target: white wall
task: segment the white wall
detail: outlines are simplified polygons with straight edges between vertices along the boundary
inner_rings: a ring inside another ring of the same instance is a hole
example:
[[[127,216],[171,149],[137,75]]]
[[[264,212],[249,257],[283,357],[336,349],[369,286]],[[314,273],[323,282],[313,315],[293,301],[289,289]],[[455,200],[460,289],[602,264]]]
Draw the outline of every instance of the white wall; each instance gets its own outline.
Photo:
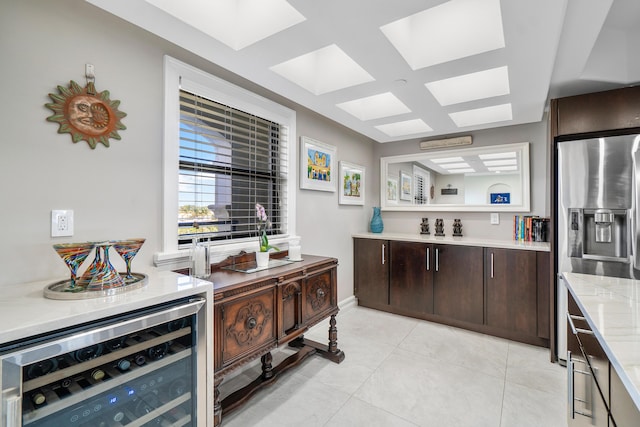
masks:
[[[0,286],[37,280],[54,280],[66,277],[67,269],[52,248],[52,243],[145,237],[147,241],[134,261],[134,267],[151,267],[153,254],[161,250],[163,73],[163,55],[167,54],[201,69],[296,110],[298,134],[338,146],[337,158],[366,166],[367,206],[338,206],[338,194],[298,189],[297,230],[302,239],[303,252],[337,257],[340,263],[338,272],[339,290],[338,301],[353,295],[352,251],[351,232],[366,230],[370,209],[379,192],[372,173],[375,166],[371,140],[284,99],[190,53],[79,0],[3,2],[0,12],[0,54],[2,58],[2,76],[0,80],[2,131],[0,142],[0,222],[3,226],[0,241]],[[110,149],[100,145],[93,151],[84,140],[74,144],[68,134],[57,134],[58,125],[45,120],[53,113],[43,105],[50,102],[48,93],[57,93],[57,85],[67,86],[70,79],[85,86],[84,71],[85,63],[95,64],[97,90],[109,90],[111,99],[121,101],[120,108],[128,115],[121,121],[128,129],[119,132],[123,140],[112,140]],[[69,238],[50,238],[50,213],[51,209],[73,209],[75,213],[75,235]],[[117,255],[112,257],[115,267],[124,266]]]

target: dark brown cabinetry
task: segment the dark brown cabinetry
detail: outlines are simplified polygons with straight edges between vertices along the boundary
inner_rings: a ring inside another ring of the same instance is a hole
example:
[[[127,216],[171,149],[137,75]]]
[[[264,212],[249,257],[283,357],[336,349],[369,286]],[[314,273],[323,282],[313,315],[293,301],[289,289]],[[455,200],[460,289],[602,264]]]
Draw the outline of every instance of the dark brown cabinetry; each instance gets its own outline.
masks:
[[[396,241],[390,241],[390,277],[389,281],[390,305],[402,309],[423,313],[433,313],[433,245],[419,243]]]
[[[356,294],[359,305],[447,324],[541,346],[549,347],[549,253],[524,250],[498,249],[457,245],[354,238],[354,275]],[[493,256],[493,276],[490,270]]]
[[[640,411],[635,403],[632,399],[617,373],[613,367],[610,368],[610,404],[611,416],[615,423],[609,425],[618,427],[631,426],[637,426],[640,422]]]
[[[489,326],[533,336],[537,336],[537,261],[535,252],[492,248],[485,248],[485,270],[486,296],[485,300],[486,322]]]
[[[369,239],[354,239],[354,273],[355,295],[358,299],[360,305],[368,307],[381,309],[389,305],[389,242],[385,240]]]
[[[640,87],[630,87],[608,91],[555,99],[551,101],[551,115],[552,123],[555,128],[552,136],[573,135],[611,131],[640,127]]]
[[[478,324],[483,324],[483,264],[482,260],[483,248],[479,247],[444,245],[435,245],[434,254],[435,271],[434,276],[434,314],[448,318]]]
[[[635,426],[640,424],[640,411],[628,391],[581,311],[572,294],[568,293],[567,331],[567,365],[569,390],[568,423],[569,427],[589,426],[618,427]]]

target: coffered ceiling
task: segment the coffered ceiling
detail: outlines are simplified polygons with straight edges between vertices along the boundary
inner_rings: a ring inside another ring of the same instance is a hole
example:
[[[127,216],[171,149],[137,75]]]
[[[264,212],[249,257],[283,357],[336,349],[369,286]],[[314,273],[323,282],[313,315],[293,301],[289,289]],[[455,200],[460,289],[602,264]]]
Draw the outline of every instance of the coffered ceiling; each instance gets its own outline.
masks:
[[[417,138],[428,139],[480,129],[541,121],[549,98],[627,86],[640,81],[640,56],[634,52],[640,44],[640,2],[635,0],[333,0],[85,0],[293,101],[315,111],[381,143]]]

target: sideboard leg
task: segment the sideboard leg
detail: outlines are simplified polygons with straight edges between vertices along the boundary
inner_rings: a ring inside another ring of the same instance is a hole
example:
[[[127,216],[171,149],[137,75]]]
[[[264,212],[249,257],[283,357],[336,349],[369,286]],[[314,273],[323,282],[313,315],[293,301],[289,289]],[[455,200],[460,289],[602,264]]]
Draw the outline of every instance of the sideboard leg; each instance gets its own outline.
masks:
[[[330,319],[329,336],[329,340],[328,347],[329,359],[339,363],[343,361],[345,357],[344,353],[337,347],[337,336],[338,334],[336,324],[336,316],[332,314]]]
[[[214,412],[214,427],[217,427],[221,425],[222,417],[222,406],[220,400],[220,394],[219,387],[222,382],[223,378],[221,377],[214,377],[214,404],[213,408]]]
[[[261,357],[262,367],[262,378],[265,379],[269,379],[273,377],[274,375],[272,365],[272,356],[271,352],[268,352]]]
[[[290,347],[299,348],[310,347],[315,349],[319,355],[336,363],[341,363],[345,358],[344,352],[337,347],[337,337],[336,316],[331,314],[329,332],[329,341],[328,345],[322,344],[308,339],[303,336],[300,336],[288,343]]]

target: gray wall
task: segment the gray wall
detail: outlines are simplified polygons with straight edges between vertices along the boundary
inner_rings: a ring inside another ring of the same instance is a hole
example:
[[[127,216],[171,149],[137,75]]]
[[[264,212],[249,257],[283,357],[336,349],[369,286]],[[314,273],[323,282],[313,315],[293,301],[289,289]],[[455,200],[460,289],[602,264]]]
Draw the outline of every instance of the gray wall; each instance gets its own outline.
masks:
[[[2,2],[0,13],[0,51],[3,61],[0,83],[2,132],[0,143],[0,223],[4,224],[0,247],[0,286],[39,280],[57,280],[67,275],[67,269],[52,248],[52,243],[142,237],[148,239],[132,265],[141,269],[151,266],[154,253],[161,251],[163,76],[163,55],[168,54],[182,61],[296,110],[298,134],[338,146],[337,159],[363,164],[369,173],[374,167],[372,141],[247,81],[223,69],[80,0]],[[332,256],[339,258],[339,301],[353,295],[352,252],[351,233],[366,230],[369,209],[377,195],[372,178],[367,177],[367,206],[338,206],[338,194],[298,189],[297,226],[304,253]],[[97,90],[109,90],[111,99],[121,101],[120,108],[128,115],[121,121],[128,129],[119,132],[123,140],[112,140],[110,149],[101,145],[92,151],[84,140],[74,144],[68,134],[57,134],[58,125],[45,120],[53,113],[44,106],[58,85],[67,86],[71,79],[85,86],[84,71],[85,63],[95,64]],[[50,213],[51,209],[74,209],[76,234],[69,238],[50,238]],[[111,260],[118,269],[124,265],[115,253]]]

